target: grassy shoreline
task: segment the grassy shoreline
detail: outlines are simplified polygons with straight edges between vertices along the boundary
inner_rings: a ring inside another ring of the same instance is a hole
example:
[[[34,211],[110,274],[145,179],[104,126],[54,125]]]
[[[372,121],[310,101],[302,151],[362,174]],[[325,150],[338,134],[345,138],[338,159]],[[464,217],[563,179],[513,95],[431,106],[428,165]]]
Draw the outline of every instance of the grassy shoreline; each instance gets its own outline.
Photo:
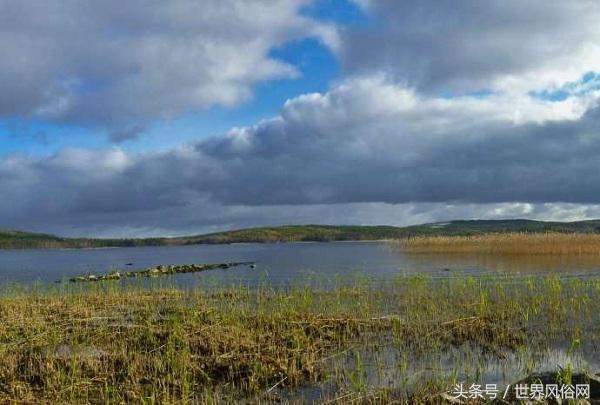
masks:
[[[491,359],[501,359],[508,355],[528,358],[557,344],[565,344],[573,353],[599,344],[600,278],[586,280],[551,277],[524,278],[517,280],[459,278],[443,280],[417,276],[397,279],[383,287],[364,280],[349,286],[325,290],[233,287],[209,290],[147,289],[121,286],[117,283],[65,286],[39,290],[21,289],[4,290],[0,296],[0,401],[92,403],[230,402],[242,399],[273,402],[305,386],[330,386],[322,401],[345,395],[377,403],[395,399],[403,403],[425,401],[465,374],[458,361],[455,369],[423,377],[409,387],[378,387],[369,383],[357,347],[386,345],[400,353],[411,353],[412,358],[398,357],[391,366],[411,378],[408,363],[467,349],[476,369]],[[351,353],[353,367],[330,360]],[[477,370],[467,371],[467,377],[477,379]]]

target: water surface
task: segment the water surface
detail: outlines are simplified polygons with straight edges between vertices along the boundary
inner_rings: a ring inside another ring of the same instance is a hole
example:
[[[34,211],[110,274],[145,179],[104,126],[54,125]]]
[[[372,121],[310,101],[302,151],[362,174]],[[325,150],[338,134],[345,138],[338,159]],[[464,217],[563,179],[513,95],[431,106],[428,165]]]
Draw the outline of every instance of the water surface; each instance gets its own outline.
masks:
[[[471,275],[506,274],[514,276],[549,272],[566,275],[584,276],[600,274],[600,256],[500,256],[441,254],[408,254],[397,251],[384,242],[335,242],[329,243],[251,244],[176,246],[93,249],[27,250],[10,250],[0,251],[0,283],[48,283],[86,273],[102,273],[113,269],[134,270],[164,264],[214,263],[254,261],[257,265],[255,269],[244,267],[165,277],[181,285],[192,286],[201,283],[238,283],[251,284],[264,283],[275,285],[320,283],[324,280],[344,280],[365,276],[382,281],[397,276],[418,273],[426,273],[436,277],[445,277]]]

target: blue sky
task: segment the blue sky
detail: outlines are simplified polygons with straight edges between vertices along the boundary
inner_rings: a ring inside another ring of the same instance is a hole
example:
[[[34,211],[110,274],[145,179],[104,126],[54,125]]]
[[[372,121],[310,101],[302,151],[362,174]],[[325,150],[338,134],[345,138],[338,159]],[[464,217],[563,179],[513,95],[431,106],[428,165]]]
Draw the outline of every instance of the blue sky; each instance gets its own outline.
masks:
[[[201,138],[225,133],[233,127],[246,126],[277,115],[285,101],[301,94],[326,91],[332,83],[340,78],[340,66],[332,51],[317,38],[304,38],[287,42],[270,50],[270,56],[295,66],[300,74],[295,78],[259,82],[254,85],[252,98],[233,107],[214,106],[171,119],[151,122],[146,125],[143,138],[127,140],[121,146],[125,149],[131,151],[161,150],[176,146],[184,142],[195,141]],[[17,153],[44,155],[52,154],[65,147],[84,148],[104,148],[112,146],[105,129],[75,125],[62,124],[21,117],[0,118],[0,156]],[[332,22],[341,27],[364,25],[368,20],[368,15],[355,4],[346,0],[319,0],[300,9],[302,14],[320,21]]]
[[[388,0],[270,0],[264,3],[241,0],[177,0],[148,4],[145,0],[81,2],[15,0],[0,3],[0,178],[0,227],[52,232],[63,235],[144,236],[187,234],[252,226],[303,223],[402,225],[467,218],[519,218],[576,220],[600,217],[600,181],[597,175],[600,151],[600,4],[583,0],[558,3],[549,8],[545,0],[495,2],[436,0],[415,2]]]

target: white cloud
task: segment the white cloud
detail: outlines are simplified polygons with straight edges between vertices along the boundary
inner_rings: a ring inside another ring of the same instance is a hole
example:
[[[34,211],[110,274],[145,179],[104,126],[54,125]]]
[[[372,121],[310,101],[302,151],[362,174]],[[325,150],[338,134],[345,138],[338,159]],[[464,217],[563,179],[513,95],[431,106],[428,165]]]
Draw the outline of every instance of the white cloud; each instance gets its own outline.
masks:
[[[106,127],[113,131],[117,140],[129,135],[134,136],[140,131],[131,131],[147,121],[175,117],[216,105],[233,106],[249,99],[256,82],[274,79],[297,77],[296,67],[269,56],[271,50],[291,40],[315,36],[333,49],[339,46],[335,28],[301,15],[300,8],[310,0],[245,0],[103,1],[53,0],[41,2],[8,1],[0,2],[0,117],[19,117]]]
[[[560,87],[564,83],[577,81],[588,71],[600,71],[600,3],[593,0],[575,0],[550,4],[543,0],[522,1],[518,0],[490,1],[468,0],[458,2],[451,0],[428,0],[416,2],[389,0],[359,1],[375,21],[372,25],[349,30],[342,42],[342,59],[347,70],[353,72],[369,72],[382,70],[392,74],[399,80],[428,92],[450,91],[459,93],[489,89],[496,91],[521,94],[529,91]]]

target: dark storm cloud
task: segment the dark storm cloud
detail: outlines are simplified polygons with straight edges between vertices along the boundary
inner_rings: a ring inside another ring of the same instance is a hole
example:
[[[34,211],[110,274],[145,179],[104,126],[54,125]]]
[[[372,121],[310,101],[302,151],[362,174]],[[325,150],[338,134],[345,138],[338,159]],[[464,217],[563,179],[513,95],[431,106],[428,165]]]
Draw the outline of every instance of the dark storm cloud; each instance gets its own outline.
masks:
[[[255,223],[259,218],[292,219],[315,206],[379,203],[396,204],[448,204],[455,205],[513,203],[561,203],[600,204],[600,178],[596,175],[600,162],[600,111],[593,100],[581,105],[569,102],[553,103],[530,99],[524,102],[498,96],[485,99],[466,97],[452,100],[420,97],[412,91],[376,77],[348,81],[325,94],[306,95],[287,102],[279,117],[183,148],[166,152],[131,155],[117,149],[103,151],[66,150],[49,158],[14,156],[0,160],[0,193],[3,197],[0,218],[14,224],[66,223],[89,224],[89,229],[105,223],[108,228],[145,228],[178,229],[217,225]],[[527,119],[512,119],[518,110]],[[576,112],[589,107],[581,117]],[[269,217],[270,209],[278,215]]]
[[[270,49],[296,38],[314,36],[334,45],[336,32],[330,27],[301,16],[299,10],[308,0],[214,0],[209,1],[181,0],[84,1],[74,0],[27,1],[0,0],[0,117],[29,118],[105,127],[114,133],[125,133],[128,128],[156,119],[169,118],[215,105],[233,106],[250,97],[253,84],[259,81],[296,75],[295,68],[269,56]]]
[[[451,91],[460,93],[498,87],[529,86],[538,88],[568,80],[577,80],[585,71],[600,70],[599,55],[600,31],[598,22],[600,18],[600,3],[594,0],[578,0],[548,3],[544,0],[463,0],[426,0],[417,2],[390,0],[360,1],[368,5],[366,9],[373,19],[373,24],[346,31],[341,54],[346,71],[362,73],[383,70],[393,75],[400,81],[425,91]]]

